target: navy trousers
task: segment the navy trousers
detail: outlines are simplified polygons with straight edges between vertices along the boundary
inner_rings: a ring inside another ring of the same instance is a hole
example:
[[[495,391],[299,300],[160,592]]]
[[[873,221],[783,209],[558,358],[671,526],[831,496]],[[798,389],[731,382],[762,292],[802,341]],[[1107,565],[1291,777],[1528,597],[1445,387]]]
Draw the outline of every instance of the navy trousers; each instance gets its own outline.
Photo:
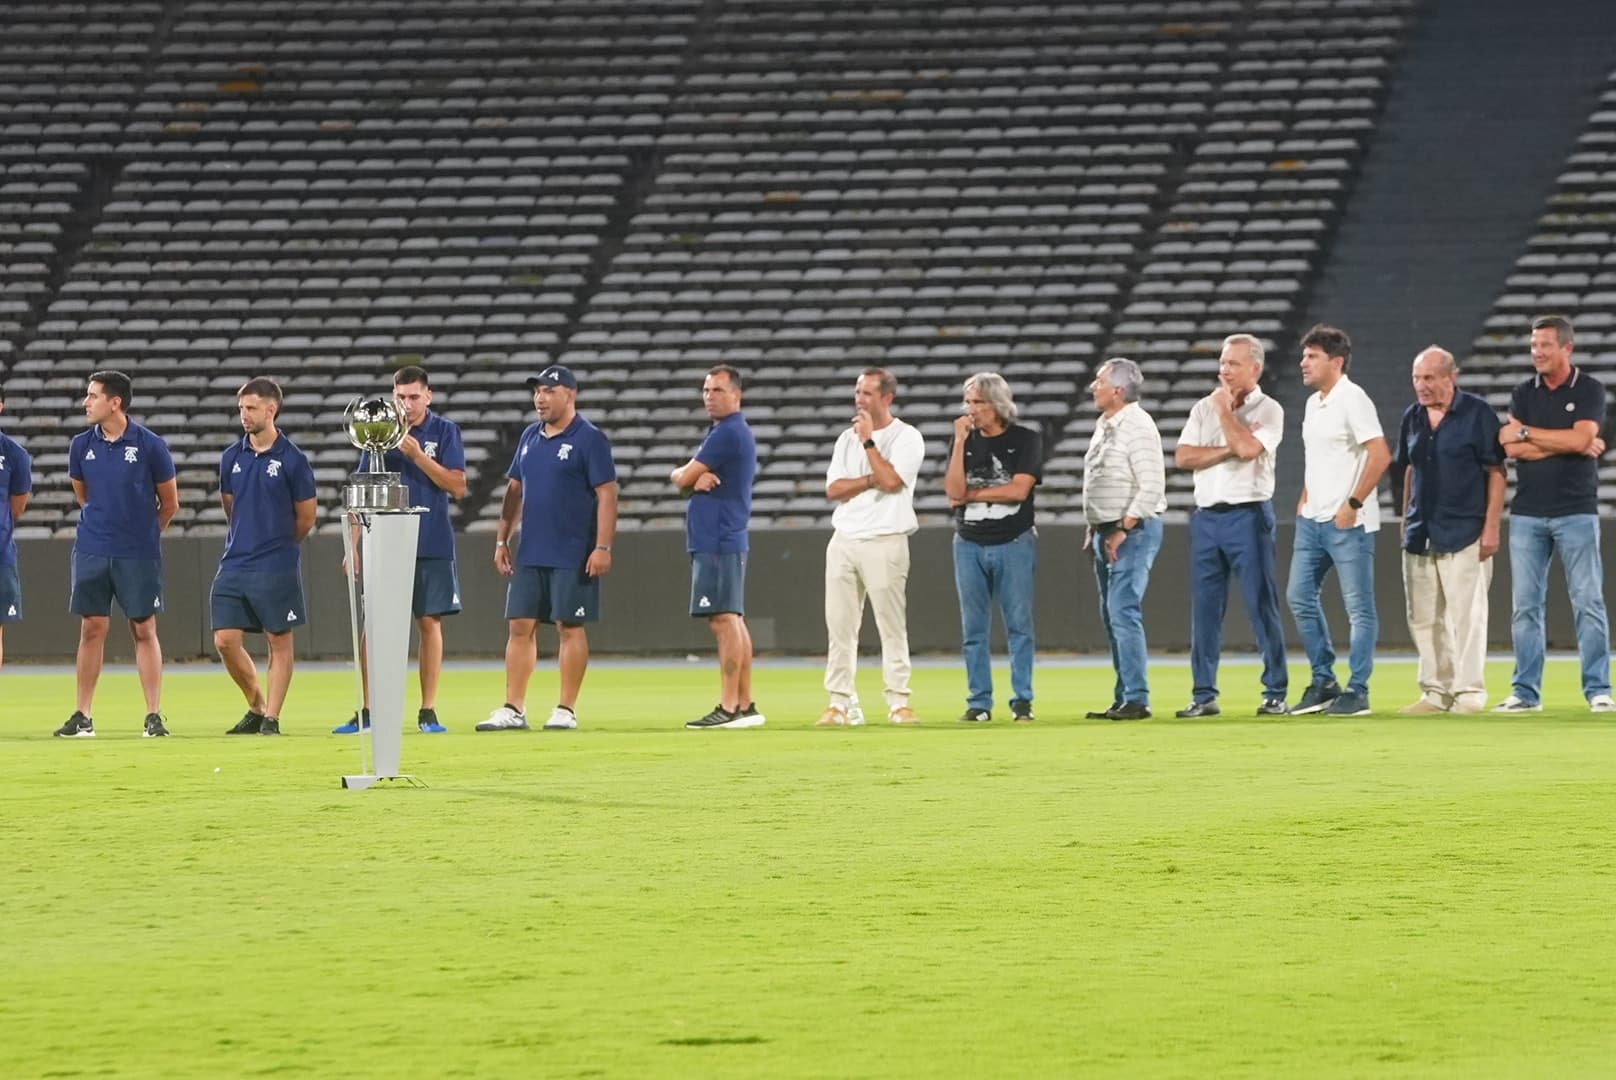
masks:
[[[1263,661],[1263,697],[1285,699],[1288,689],[1288,670],[1275,571],[1276,553],[1276,527],[1271,501],[1224,510],[1197,509],[1191,516],[1191,660],[1194,702],[1216,701],[1219,693],[1216,681],[1221,652],[1221,636],[1231,577],[1238,583]]]

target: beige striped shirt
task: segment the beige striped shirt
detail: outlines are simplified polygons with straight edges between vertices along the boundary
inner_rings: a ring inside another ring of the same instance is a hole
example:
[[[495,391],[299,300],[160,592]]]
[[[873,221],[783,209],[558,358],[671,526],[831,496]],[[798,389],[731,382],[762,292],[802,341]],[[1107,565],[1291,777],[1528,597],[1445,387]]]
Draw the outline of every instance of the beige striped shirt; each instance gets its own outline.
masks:
[[[1114,522],[1130,516],[1141,520],[1159,516],[1165,509],[1165,466],[1160,436],[1154,420],[1136,403],[1128,403],[1112,417],[1100,417],[1086,453],[1083,496],[1085,519],[1091,525]]]

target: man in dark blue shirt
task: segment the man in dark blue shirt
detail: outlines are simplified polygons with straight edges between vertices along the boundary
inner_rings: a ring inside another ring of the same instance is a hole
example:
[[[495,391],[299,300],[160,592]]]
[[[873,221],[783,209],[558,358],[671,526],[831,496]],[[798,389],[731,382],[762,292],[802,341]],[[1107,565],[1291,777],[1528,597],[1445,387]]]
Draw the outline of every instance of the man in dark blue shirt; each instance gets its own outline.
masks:
[[[1420,699],[1402,708],[1403,713],[1480,712],[1486,707],[1485,665],[1489,591],[1494,555],[1500,547],[1500,520],[1506,483],[1498,419],[1484,399],[1458,389],[1458,372],[1453,355],[1433,344],[1416,357],[1411,374],[1417,401],[1407,408],[1400,423],[1394,465],[1403,478],[1403,567],[1407,619],[1419,657]]]
[[[539,622],[555,623],[558,634],[559,700],[543,727],[547,730],[569,730],[577,727],[576,704],[589,657],[586,625],[600,616],[600,579],[611,570],[617,515],[617,481],[611,446],[605,435],[576,411],[577,379],[568,368],[554,364],[527,381],[539,419],[524,431],[511,462],[496,535],[494,562],[499,572],[511,578],[507,593],[506,699],[476,731],[526,730],[525,697],[537,656]],[[520,544],[513,561],[510,539],[520,520]]]
[[[359,470],[398,473],[409,491],[411,506],[428,508],[420,520],[414,577],[412,610],[419,633],[418,664],[422,698],[417,727],[424,733],[444,733],[446,729],[434,711],[443,658],[442,617],[461,611],[450,500],[463,498],[467,490],[464,447],[460,427],[431,411],[432,392],[426,370],[412,365],[398,369],[393,378],[394,397],[402,408],[409,431],[401,445],[377,462],[361,451]],[[335,734],[355,734],[360,730],[361,718],[357,713],[350,721],[334,729]],[[361,650],[360,668],[368,701],[368,675]],[[362,723],[369,727],[369,709],[365,709]]]
[[[6,624],[20,621],[23,616],[23,598],[17,564],[17,551],[13,535],[16,521],[22,516],[31,497],[31,457],[19,443],[0,431],[0,633]],[[0,413],[4,412],[5,400],[4,387],[0,385]],[[0,638],[0,662],[3,662],[3,638]]]
[[[690,615],[707,619],[718,645],[721,674],[721,697],[717,706],[705,716],[686,723],[687,729],[762,727],[766,718],[756,709],[751,688],[752,644],[744,616],[744,585],[752,491],[757,465],[756,442],[741,410],[742,378],[737,368],[722,364],[710,369],[703,383],[703,400],[712,425],[693,458],[670,473],[670,482],[687,498],[687,545],[692,567]]]
[[[178,510],[176,470],[165,440],[127,417],[133,388],[127,374],[108,370],[90,375],[83,406],[91,427],[73,438],[69,448],[69,475],[81,510],[72,557],[72,581],[69,609],[82,617],[77,657],[77,703],[75,712],[54,734],[59,737],[90,737],[95,735],[92,717],[93,698],[102,668],[112,603],[115,599],[129,621],[146,709],[144,736],[157,738],[168,734],[160,708],[162,656],[155,617],[162,611],[163,583],[160,536]]]
[[[1546,639],[1544,615],[1550,559],[1557,553],[1562,563],[1573,610],[1581,662],[1583,694],[1593,712],[1616,712],[1611,692],[1609,633],[1604,597],[1598,509],[1598,458],[1606,448],[1600,436],[1606,413],[1606,392],[1598,381],[1571,363],[1575,337],[1569,319],[1545,315],[1532,322],[1531,355],[1536,374],[1515,387],[1508,419],[1498,436],[1507,455],[1516,462],[1517,482],[1511,509],[1510,549],[1513,601],[1512,633],[1515,655],[1512,694],[1494,709],[1500,712],[1539,711]]]
[[[281,714],[292,676],[294,655],[293,628],[308,622],[300,569],[301,543],[316,524],[316,485],[308,459],[275,425],[283,396],[280,385],[267,377],[255,377],[238,390],[238,408],[244,436],[224,450],[220,466],[220,496],[228,523],[227,542],[211,589],[210,606],[216,650],[247,702],[248,712],[227,734],[279,735]],[[262,690],[255,663],[243,644],[245,632],[264,633],[268,644],[268,690]]]

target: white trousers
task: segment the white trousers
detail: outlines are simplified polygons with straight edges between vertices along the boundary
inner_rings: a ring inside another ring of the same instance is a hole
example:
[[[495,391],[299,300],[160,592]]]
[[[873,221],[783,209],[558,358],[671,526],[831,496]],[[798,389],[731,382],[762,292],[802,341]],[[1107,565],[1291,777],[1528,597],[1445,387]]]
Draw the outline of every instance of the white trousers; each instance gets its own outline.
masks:
[[[1492,561],[1479,559],[1479,542],[1454,553],[1419,555],[1403,552],[1402,564],[1408,625],[1419,656],[1418,678],[1423,695],[1447,707],[1461,700],[1478,708],[1486,704],[1485,668],[1489,589],[1492,573]]]
[[[854,695],[859,635],[866,598],[873,612],[881,643],[886,704],[890,710],[909,704],[911,669],[906,617],[906,588],[910,562],[908,535],[894,534],[863,540],[847,540],[834,533],[826,551],[825,582],[825,613],[828,641],[825,686],[833,703],[846,709]]]

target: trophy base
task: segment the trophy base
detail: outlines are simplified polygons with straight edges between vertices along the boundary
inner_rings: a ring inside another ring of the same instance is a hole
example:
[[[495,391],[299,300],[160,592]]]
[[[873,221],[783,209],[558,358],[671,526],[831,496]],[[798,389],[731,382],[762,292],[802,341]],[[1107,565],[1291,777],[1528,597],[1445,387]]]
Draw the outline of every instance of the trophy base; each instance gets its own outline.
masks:
[[[351,511],[367,512],[384,511],[405,511],[410,509],[410,497],[408,488],[401,481],[400,474],[381,472],[357,472],[350,475],[348,483],[344,490],[344,509]]]
[[[344,775],[341,779],[341,787],[348,790],[364,790],[383,783],[387,786],[402,786],[414,788],[425,788],[429,785],[413,775],[381,776],[366,774]]]

